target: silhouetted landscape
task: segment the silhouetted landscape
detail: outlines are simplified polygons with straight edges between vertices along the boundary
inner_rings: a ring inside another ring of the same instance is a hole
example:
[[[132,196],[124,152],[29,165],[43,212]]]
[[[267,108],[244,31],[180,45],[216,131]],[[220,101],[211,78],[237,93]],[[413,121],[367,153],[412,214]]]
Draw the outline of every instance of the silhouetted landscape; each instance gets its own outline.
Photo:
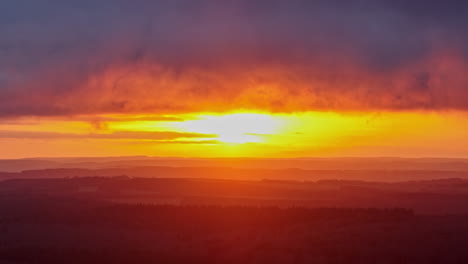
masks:
[[[263,169],[260,162],[257,167],[184,167],[189,160],[179,163],[165,164],[163,159],[155,166],[134,167],[126,165],[124,157],[120,167],[94,168],[50,168],[0,173],[0,263],[467,263],[468,257],[465,246],[468,242],[468,178],[461,164],[457,170],[448,170],[431,164],[428,169],[410,167],[394,170],[376,169],[371,165],[358,169],[336,169],[350,165],[349,160],[334,159],[336,165],[321,169],[291,168]],[[399,159],[400,164],[416,164],[421,164],[417,160]],[[464,164],[465,160],[446,160],[442,163]],[[364,164],[365,159],[353,163]],[[11,160],[13,164],[25,161]],[[5,159],[2,166],[9,165]],[[94,164],[102,162],[97,159]]]
[[[468,1],[456,0],[15,0],[0,0],[0,264],[468,264]]]

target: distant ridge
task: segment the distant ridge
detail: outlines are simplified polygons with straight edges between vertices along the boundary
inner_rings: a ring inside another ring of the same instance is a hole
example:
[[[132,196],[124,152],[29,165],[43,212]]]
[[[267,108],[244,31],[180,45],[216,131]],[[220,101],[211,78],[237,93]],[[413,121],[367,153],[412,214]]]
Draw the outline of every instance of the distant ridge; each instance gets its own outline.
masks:
[[[283,180],[306,181],[329,180],[347,180],[360,181],[383,182],[418,181],[458,178],[461,179],[468,179],[468,171],[419,170],[315,170],[291,168],[281,169],[236,168],[232,167],[183,167],[161,166],[140,166],[142,167],[119,168],[102,168],[98,169],[78,168],[58,168],[34,170],[25,170],[21,172],[0,172],[0,180],[13,179],[21,179],[26,178],[30,179],[53,178],[92,177],[98,176],[103,177],[125,176],[132,177],[157,178],[196,178],[219,179],[246,180]]]
[[[7,172],[19,172],[25,170],[36,170],[58,168],[79,168],[94,169],[117,168],[127,168],[153,166],[182,167],[223,167],[253,169],[284,169],[293,168],[309,170],[420,170],[443,171],[468,171],[468,159],[452,158],[394,158],[390,157],[368,158],[193,158],[159,157],[131,156],[129,157],[101,157],[55,158],[33,158],[6,160],[0,160],[0,171]]]

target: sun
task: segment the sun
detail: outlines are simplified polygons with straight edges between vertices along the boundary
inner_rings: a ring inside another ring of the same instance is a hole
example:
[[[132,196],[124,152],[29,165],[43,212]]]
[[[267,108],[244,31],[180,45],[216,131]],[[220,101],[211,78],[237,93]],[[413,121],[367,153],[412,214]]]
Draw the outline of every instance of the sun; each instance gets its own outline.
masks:
[[[188,120],[174,124],[175,128],[187,132],[191,132],[207,134],[213,134],[217,136],[216,140],[225,143],[237,144],[250,143],[257,143],[264,142],[266,137],[277,132],[281,125],[281,120],[278,119],[271,115],[255,113],[234,113],[232,114],[219,115],[215,114],[202,114],[198,115],[192,120]]]

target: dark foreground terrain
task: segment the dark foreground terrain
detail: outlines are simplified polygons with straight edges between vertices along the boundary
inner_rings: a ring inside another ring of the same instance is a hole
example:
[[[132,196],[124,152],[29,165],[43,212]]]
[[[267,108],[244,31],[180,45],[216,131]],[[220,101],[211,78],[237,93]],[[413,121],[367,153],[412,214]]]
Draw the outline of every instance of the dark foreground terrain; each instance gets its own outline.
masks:
[[[5,201],[0,205],[2,212],[0,235],[0,263],[426,263],[468,263],[468,253],[466,247],[468,240],[468,216],[426,216],[414,215],[410,209],[322,209],[224,206],[121,205],[75,200],[61,200],[35,197],[34,200]]]
[[[93,177],[58,179],[13,179],[0,182],[0,263],[241,263],[464,263],[468,263],[468,185],[465,179],[453,179],[392,183],[345,181],[321,181],[313,182],[264,180],[260,181],[244,181],[205,179],[132,178],[120,176],[116,177]]]

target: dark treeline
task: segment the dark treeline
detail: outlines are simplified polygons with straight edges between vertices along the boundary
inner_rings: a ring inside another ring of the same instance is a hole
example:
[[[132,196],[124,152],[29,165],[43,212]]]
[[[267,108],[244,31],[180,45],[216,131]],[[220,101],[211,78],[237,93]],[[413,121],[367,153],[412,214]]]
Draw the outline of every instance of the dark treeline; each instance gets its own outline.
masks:
[[[380,209],[374,208],[316,208],[294,207],[282,208],[275,206],[243,206],[221,205],[184,205],[142,204],[118,204],[86,200],[40,197],[35,196],[21,199],[7,199],[0,202],[2,213],[0,217],[0,224],[18,223],[65,223],[73,225],[91,224],[97,226],[127,227],[136,228],[141,227],[155,229],[178,228],[206,229],[215,228],[256,228],[275,227],[300,224],[311,224],[324,222],[328,223],[339,222],[363,222],[367,223],[376,222],[390,222],[411,220],[415,218],[414,212],[410,209],[396,208]]]
[[[348,222],[352,223],[363,222],[369,223],[378,222],[406,221],[413,218],[414,214],[411,210],[398,208],[392,209],[360,209],[320,208],[316,209],[304,208],[253,207],[243,206],[183,206],[161,205],[117,205],[101,208],[93,215],[93,219],[100,221],[108,222],[110,225],[155,228],[169,229],[175,226],[180,229],[189,230],[193,232],[204,232],[234,229],[249,229],[253,232],[258,229],[279,228],[295,225],[305,225],[337,222],[344,223]]]

